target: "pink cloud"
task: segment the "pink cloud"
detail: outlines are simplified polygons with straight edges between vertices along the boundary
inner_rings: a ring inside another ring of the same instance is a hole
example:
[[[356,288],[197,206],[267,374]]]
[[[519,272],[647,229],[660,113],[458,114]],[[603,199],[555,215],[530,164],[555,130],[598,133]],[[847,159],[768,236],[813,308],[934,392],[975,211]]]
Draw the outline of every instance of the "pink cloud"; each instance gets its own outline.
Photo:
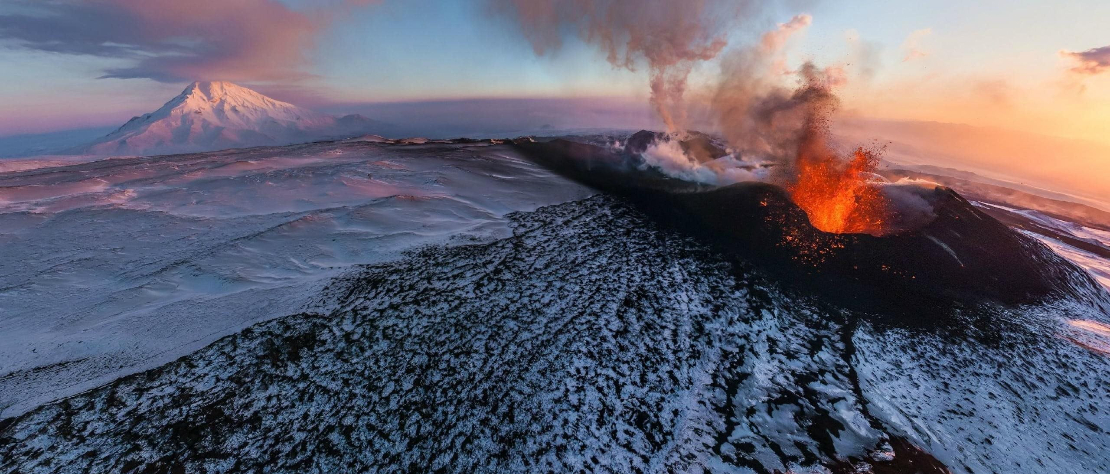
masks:
[[[1101,73],[1110,70],[1110,46],[1105,46],[1081,52],[1060,51],[1061,57],[1072,60],[1076,63],[1070,70],[1075,73],[1086,75],[1092,75]]]
[[[175,82],[199,79],[218,79],[252,81],[287,80],[306,77],[303,67],[316,34],[330,23],[338,11],[371,3],[366,0],[347,0],[326,10],[296,11],[276,0],[192,0],[187,2],[166,0],[72,0],[44,1],[12,0],[20,6],[19,13],[0,15],[0,39],[13,40],[24,48],[53,52],[90,55],[134,60],[133,65],[105,70],[104,78],[146,78],[167,82]]]
[[[805,29],[812,24],[812,16],[808,14],[800,14],[793,17],[789,22],[780,24],[776,29],[765,33],[761,39],[761,45],[765,52],[773,52],[781,50],[786,44],[789,38],[800,31]]]
[[[907,62],[916,59],[927,57],[930,53],[922,48],[921,43],[923,39],[932,33],[931,28],[925,28],[913,32],[908,35],[902,47],[905,52],[903,62]]]
[[[564,37],[572,33],[606,54],[609,62],[618,67],[634,69],[643,61],[649,69],[652,103],[670,131],[686,128],[684,96],[688,77],[694,64],[716,57],[727,44],[727,38],[732,28],[761,12],[765,5],[755,1],[715,0],[661,0],[655,1],[629,0],[490,0],[494,10],[515,19],[538,55],[560,48]]]

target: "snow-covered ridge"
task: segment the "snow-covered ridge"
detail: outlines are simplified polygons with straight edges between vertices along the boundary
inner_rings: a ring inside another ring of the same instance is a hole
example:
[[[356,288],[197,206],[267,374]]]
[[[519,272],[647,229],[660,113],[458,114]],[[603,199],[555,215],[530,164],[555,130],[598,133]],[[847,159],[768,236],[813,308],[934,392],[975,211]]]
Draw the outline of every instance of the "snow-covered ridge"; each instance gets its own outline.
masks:
[[[181,93],[154,112],[134,117],[114,132],[74,151],[82,154],[105,155],[143,155],[194,152],[250,146],[288,144],[330,138],[341,138],[368,133],[378,125],[375,121],[356,115],[334,117],[270,98],[250,89],[228,82],[220,81],[198,82],[191,84]]]

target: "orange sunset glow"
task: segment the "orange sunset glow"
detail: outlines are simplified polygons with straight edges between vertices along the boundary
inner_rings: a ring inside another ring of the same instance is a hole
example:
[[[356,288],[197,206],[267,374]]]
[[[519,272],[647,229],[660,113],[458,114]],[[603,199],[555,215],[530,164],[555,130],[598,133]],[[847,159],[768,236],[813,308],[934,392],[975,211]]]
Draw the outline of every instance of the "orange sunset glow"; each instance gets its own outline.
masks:
[[[0,0],[0,474],[378,473],[495,474],[971,474],[1110,473],[1110,0]]]

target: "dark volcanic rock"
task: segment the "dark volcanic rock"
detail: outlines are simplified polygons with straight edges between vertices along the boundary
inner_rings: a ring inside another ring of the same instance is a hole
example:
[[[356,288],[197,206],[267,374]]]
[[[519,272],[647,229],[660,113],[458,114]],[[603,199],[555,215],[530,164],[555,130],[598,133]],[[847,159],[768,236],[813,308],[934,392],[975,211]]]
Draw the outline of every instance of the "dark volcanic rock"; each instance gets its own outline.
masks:
[[[913,315],[923,310],[935,315],[936,309],[988,302],[1011,304],[1029,303],[1055,297],[1094,298],[1106,306],[1106,294],[1089,275],[1032,238],[1019,234],[975,207],[950,189],[938,187],[933,196],[936,218],[922,228],[880,238],[864,234],[830,234],[812,227],[805,213],[777,186],[760,183],[743,183],[696,193],[696,186],[676,181],[653,171],[627,166],[627,157],[591,145],[557,142],[519,145],[525,155],[587,185],[627,197],[656,219],[713,243],[745,261],[754,262],[780,278],[820,292],[827,300],[853,308],[893,315]]]
[[[687,156],[700,163],[710,161],[728,155],[727,151],[717,144],[706,134],[700,132],[690,131],[679,142],[682,149]],[[642,154],[654,143],[660,140],[673,140],[677,139],[664,134],[646,130],[642,130],[630,136],[626,142],[624,152],[631,155]]]
[[[946,472],[946,465],[973,472],[1098,472],[1110,451],[1105,384],[1110,372],[1103,356],[1067,340],[1044,314],[1090,319],[1089,308],[1060,306],[1033,312],[989,312],[987,321],[1011,320],[988,345],[973,337],[952,337],[939,331],[881,328],[856,314],[784,289],[750,266],[649,218],[624,198],[597,197],[512,215],[513,235],[484,243],[427,248],[396,261],[366,266],[333,283],[306,312],[263,322],[154,370],[132,375],[0,423],[0,473],[171,472],[662,472],[851,473]],[[726,192],[772,193],[774,188],[737,188]]]
[[[687,193],[664,196],[664,202],[675,205],[664,217],[712,240],[750,261],[756,261],[786,277],[802,278],[816,285],[832,301],[858,308],[911,313],[924,305],[929,311],[957,304],[992,302],[1011,304],[1031,303],[1049,297],[1086,297],[1102,294],[1102,290],[1089,275],[1036,240],[1017,233],[975,207],[948,188],[937,188],[936,219],[920,229],[881,238],[865,234],[828,234],[812,227],[803,211],[791,202],[782,188],[756,183],[735,185],[702,193]],[[664,208],[665,204],[650,206],[655,209]]]
[[[825,465],[849,472],[883,454],[896,439],[866,410],[852,366],[852,325],[844,315],[824,313],[790,298],[691,239],[655,226],[627,203],[606,196],[516,215],[514,236],[485,244],[426,249],[398,262],[369,266],[332,285],[313,312],[261,323],[169,364],[38,409],[0,424],[0,472],[662,472],[747,468],[764,473]],[[894,450],[897,463],[930,458],[926,453]]]
[[[680,145],[687,156],[700,163],[714,160],[725,156],[729,153],[715,142],[707,135],[697,132],[691,132],[689,136],[680,141]]]
[[[615,153],[607,149],[593,145],[564,139],[558,139],[544,142],[518,142],[514,143],[516,149],[522,152],[526,157],[547,168],[597,189],[622,195],[640,192],[646,189],[655,190],[683,190],[690,191],[708,188],[706,186],[672,178],[654,169],[641,166],[643,162],[638,155],[626,153]]]
[[[646,130],[640,130],[629,137],[624,148],[625,152],[631,154],[637,154],[642,153],[654,143],[660,135],[655,132]]]

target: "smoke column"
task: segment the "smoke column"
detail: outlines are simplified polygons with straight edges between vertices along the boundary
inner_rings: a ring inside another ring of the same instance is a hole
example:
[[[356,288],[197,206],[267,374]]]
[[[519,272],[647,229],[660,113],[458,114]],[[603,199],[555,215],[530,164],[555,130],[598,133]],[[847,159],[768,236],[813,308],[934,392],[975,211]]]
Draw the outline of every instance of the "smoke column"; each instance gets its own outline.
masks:
[[[689,73],[695,64],[715,58],[727,46],[727,33],[756,15],[764,3],[757,0],[670,0],[646,2],[641,0],[492,0],[494,9],[511,14],[518,22],[538,55],[560,47],[565,34],[573,34],[604,52],[613,66],[634,70],[639,61],[646,62],[650,77],[651,100],[670,133],[685,130],[687,120],[684,99]]]
[[[776,3],[753,0],[667,0],[648,2],[637,0],[490,0],[495,10],[514,18],[538,55],[560,48],[566,35],[575,35],[605,53],[608,61],[615,66],[634,70],[638,62],[646,62],[649,70],[651,100],[669,132],[683,132],[687,126],[687,109],[684,99],[689,74],[695,64],[719,57],[727,44],[727,34],[762,16],[763,10]],[[796,147],[805,113],[819,115],[817,108],[834,109],[836,100],[831,95],[791,98],[791,91],[781,85],[783,77],[796,73],[787,69],[783,50],[790,37],[809,26],[813,19],[808,15],[798,15],[761,36],[757,44],[749,47],[733,48],[724,55],[717,93],[709,105],[716,128],[736,150],[769,158],[786,159]]]
[[[812,16],[801,14],[763,34],[755,44],[725,50],[728,32],[760,16],[763,8],[775,2],[708,0],[643,2],[639,0],[491,0],[498,9],[515,16],[538,55],[561,46],[562,37],[573,34],[604,51],[610,64],[632,70],[639,61],[647,61],[652,102],[671,134],[687,131],[687,109],[684,99],[688,77],[695,64],[720,57],[721,69],[717,87],[708,105],[713,126],[742,160],[774,161],[779,164],[769,179],[785,187],[817,228],[829,232],[863,232],[879,235],[887,233],[897,216],[875,172],[879,162],[879,152],[859,148],[843,157],[832,147],[829,121],[839,102],[831,90],[845,81],[843,68],[820,69],[809,62],[794,71],[786,64],[785,47],[791,37],[811,25]],[[663,171],[676,177],[724,185],[752,174],[737,173],[739,161],[716,161],[707,165],[682,156],[682,150],[673,144],[659,143],[648,149],[649,160],[663,165]],[[797,80],[797,87],[786,87],[791,78]]]
[[[808,62],[796,71],[787,71],[781,56],[781,48],[789,36],[809,23],[808,16],[795,19],[766,34],[758,46],[733,52],[723,59],[720,85],[711,105],[721,134],[744,156],[756,156],[779,163],[774,180],[789,191],[793,200],[804,210],[815,227],[828,232],[882,235],[894,230],[890,223],[897,217],[874,172],[879,165],[879,151],[858,148],[846,157],[839,155],[831,143],[830,118],[840,103],[832,89],[844,80],[840,68],[821,69]],[[801,83],[792,91],[778,81],[784,75],[797,77]]]

